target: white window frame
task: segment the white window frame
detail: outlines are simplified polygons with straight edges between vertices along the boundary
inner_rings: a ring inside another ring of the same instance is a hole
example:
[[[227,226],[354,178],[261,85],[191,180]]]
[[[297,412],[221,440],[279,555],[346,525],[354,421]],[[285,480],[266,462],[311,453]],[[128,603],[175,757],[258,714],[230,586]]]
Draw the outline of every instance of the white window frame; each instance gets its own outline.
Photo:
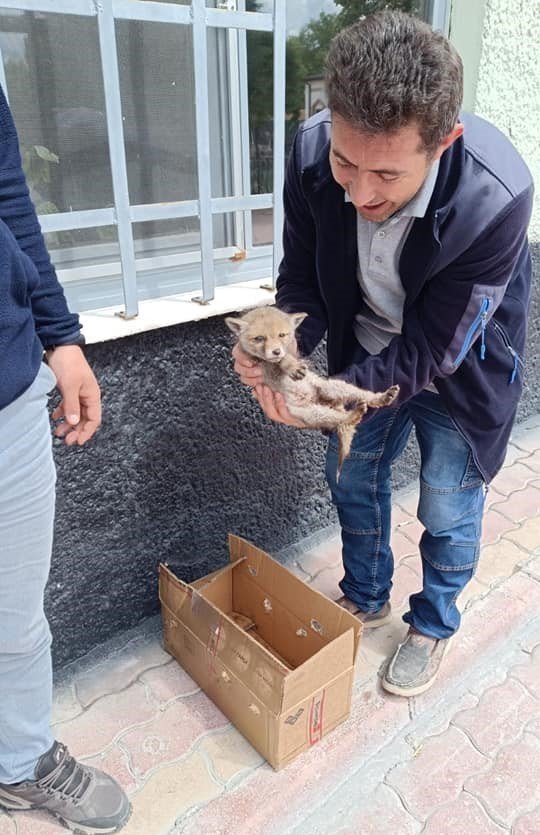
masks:
[[[216,8],[207,7],[204,0],[191,0],[190,6],[146,0],[0,0],[0,8],[97,18],[114,201],[114,207],[41,215],[39,219],[44,233],[110,226],[117,227],[120,262],[58,270],[59,279],[67,285],[71,281],[90,281],[121,274],[125,309],[115,314],[128,321],[139,317],[140,309],[137,288],[137,272],[148,275],[163,268],[200,264],[200,293],[190,300],[210,307],[205,311],[195,312],[196,304],[173,321],[197,319],[264,301],[264,293],[252,295],[250,281],[254,280],[267,292],[273,289],[282,252],[281,238],[283,222],[282,194],[285,168],[285,100],[286,0],[273,0],[273,13],[245,12],[245,0],[221,0]],[[115,25],[117,20],[143,21],[192,26],[194,65],[198,200],[138,205],[130,205]],[[273,76],[273,193],[251,195],[246,31],[273,32],[274,61]],[[208,26],[227,30],[230,84],[232,196],[213,198],[211,193],[209,96],[208,91],[207,38]],[[181,254],[137,259],[131,224],[139,222],[178,219],[197,216],[200,226],[200,243],[197,250]],[[214,248],[212,223],[214,214],[231,213],[234,219],[235,241],[244,243],[242,257],[235,272],[239,280],[235,288],[220,285],[224,275],[219,263],[238,254],[237,247]],[[252,210],[272,208],[274,244],[253,247]],[[451,0],[426,0],[426,12],[435,27],[447,32]],[[124,332],[133,332],[161,326],[156,320],[157,310],[162,321],[169,319],[157,297],[148,325],[147,316]],[[8,95],[2,57],[0,53],[0,82]],[[260,285],[261,273],[267,276],[266,284]],[[115,326],[109,335],[122,335]],[[239,304],[240,296],[247,299],[245,304]]]

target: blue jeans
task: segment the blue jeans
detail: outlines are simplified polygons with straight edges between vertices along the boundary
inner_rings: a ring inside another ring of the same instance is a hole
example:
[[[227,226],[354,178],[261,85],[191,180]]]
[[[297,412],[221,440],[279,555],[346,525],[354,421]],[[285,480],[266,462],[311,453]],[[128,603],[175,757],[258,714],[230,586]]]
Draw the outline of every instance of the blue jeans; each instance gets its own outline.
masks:
[[[50,720],[52,699],[51,636],[43,608],[43,594],[49,571],[52,543],[55,494],[55,472],[52,457],[50,424],[47,409],[47,394],[55,385],[54,375],[46,366],[42,366],[35,381],[23,395],[0,412],[0,783],[12,783],[33,778],[36,762],[53,744]]]
[[[327,477],[342,529],[344,577],[340,585],[344,594],[366,612],[377,612],[390,597],[394,562],[390,545],[391,523],[391,465],[403,450],[414,424],[421,456],[420,491],[418,518],[425,528],[420,541],[420,549],[423,571],[423,589],[409,599],[410,608],[403,619],[421,633],[437,639],[448,638],[459,628],[460,620],[456,599],[474,573],[478,561],[485,490],[483,479],[476,466],[469,446],[455,427],[438,395],[424,391],[399,407],[381,409],[357,429],[349,458],[345,461],[340,478],[336,483],[337,445],[335,434],[330,436],[327,455]]]

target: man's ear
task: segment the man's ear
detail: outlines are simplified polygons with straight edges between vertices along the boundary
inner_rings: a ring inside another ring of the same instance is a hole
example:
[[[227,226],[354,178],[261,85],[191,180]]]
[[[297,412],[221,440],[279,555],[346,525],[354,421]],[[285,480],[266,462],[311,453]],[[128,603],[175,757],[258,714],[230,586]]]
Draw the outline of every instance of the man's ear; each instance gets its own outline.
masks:
[[[461,122],[457,122],[452,130],[442,141],[434,155],[435,160],[439,159],[442,155],[457,139],[463,135],[464,131],[464,126]]]
[[[293,323],[294,329],[296,330],[300,324],[304,321],[308,314],[304,312],[301,312],[297,313],[291,314],[291,319]]]
[[[235,335],[239,335],[245,330],[247,326],[247,322],[241,318],[227,317],[225,319],[226,324]]]

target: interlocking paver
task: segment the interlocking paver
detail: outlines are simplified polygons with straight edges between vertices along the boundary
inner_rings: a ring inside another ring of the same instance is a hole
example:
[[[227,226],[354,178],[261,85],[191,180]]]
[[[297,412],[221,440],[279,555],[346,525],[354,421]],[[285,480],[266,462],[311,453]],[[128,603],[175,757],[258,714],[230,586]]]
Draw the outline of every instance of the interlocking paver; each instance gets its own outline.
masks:
[[[388,773],[386,780],[401,796],[406,807],[416,818],[424,820],[436,809],[443,804],[456,800],[461,792],[464,779],[482,770],[489,764],[489,760],[476,750],[466,736],[454,727],[450,727],[444,734],[426,739],[413,759],[399,765]],[[429,791],[426,792],[425,775],[429,775]]]
[[[405,809],[396,794],[386,786],[381,785],[375,791],[371,797],[361,808],[355,817],[352,825],[343,830],[348,835],[389,835],[389,833],[399,833],[399,835],[415,835],[421,831],[423,825],[415,820]],[[329,835],[332,831],[331,823],[326,830]]]
[[[540,550],[540,517],[528,519],[522,523],[518,529],[512,530],[506,533],[505,537],[515,543],[526,552],[534,553]]]
[[[524,465],[536,474],[540,474],[540,450],[537,448],[535,452],[523,459],[522,460]]]
[[[403,526],[399,529],[412,543],[415,547],[417,549],[422,535],[425,529],[423,524],[418,519],[414,519],[411,523]]]
[[[53,815],[40,811],[31,811],[33,812],[18,813],[14,815],[11,823],[12,829],[2,829],[2,818],[0,818],[0,831],[1,835],[66,835],[66,830]]]
[[[309,584],[332,600],[338,599],[342,594],[339,585],[344,573],[341,561],[340,564],[331,568],[327,568],[319,572]]]
[[[263,759],[247,741],[233,728],[229,727],[223,732],[214,733],[205,737],[199,745],[199,750],[206,755],[211,773],[215,780],[226,785],[231,783],[241,774],[253,770],[264,763]]]
[[[416,518],[418,508],[419,494],[419,490],[417,486],[412,489],[407,489],[402,491],[395,495],[394,500],[395,504],[399,506],[405,513],[414,518]]]
[[[52,715],[52,725],[54,726],[59,723],[69,721],[82,713],[84,708],[79,701],[76,696],[74,683],[70,683],[59,686],[55,688]]]
[[[514,492],[501,503],[495,505],[496,510],[517,524],[533,516],[537,516],[540,512],[540,491],[532,482],[525,489]]]
[[[507,496],[516,491],[522,490],[537,477],[533,471],[525,465],[526,458],[521,458],[520,462],[515,463],[510,467],[504,467],[492,481],[489,488],[488,495],[493,491],[497,492],[501,496]]]
[[[518,529],[517,524],[508,519],[492,507],[484,516],[482,527],[482,536],[481,541],[484,546],[496,543],[501,537],[513,529]]]
[[[460,612],[464,612],[473,605],[478,600],[485,596],[489,591],[489,587],[483,583],[475,576],[469,582],[463,591],[459,596],[457,600],[457,604]]]
[[[511,835],[539,835],[540,831],[540,805],[537,809],[528,814],[518,818],[514,823],[512,827],[512,831]]]
[[[524,725],[531,719],[540,714],[540,705],[518,681],[510,679],[499,686],[486,691],[475,708],[458,713],[453,719],[453,723],[467,733],[478,750],[491,758],[503,746],[512,742],[521,736]]]
[[[406,557],[414,554],[418,551],[418,547],[403,533],[403,528],[392,531],[391,542],[390,542],[395,561],[397,563]]]
[[[122,835],[160,835],[169,831],[179,817],[219,796],[224,789],[211,777],[203,755],[197,751],[184,760],[164,767],[155,772],[138,792],[132,796],[133,812],[130,821],[122,831]],[[200,830],[197,835],[211,835],[212,830]]]
[[[209,698],[204,693],[200,692],[174,702],[148,722],[127,730],[121,734],[118,741],[129,752],[135,773],[139,779],[145,777],[148,771],[156,767],[173,762],[186,755],[198,739],[210,731],[228,726],[229,722]]]
[[[475,575],[476,580],[490,586],[512,575],[517,567],[527,559],[527,555],[514,543],[505,538],[494,544],[488,545],[482,548],[478,566]]]
[[[304,572],[313,577],[319,572],[323,570],[340,564],[342,559],[342,546],[340,537],[336,536],[315,547],[298,557],[296,561]]]
[[[502,828],[490,819],[483,808],[476,799],[462,792],[455,801],[437,810],[430,817],[421,835],[503,835],[507,830]]]
[[[422,587],[422,581],[417,572],[404,563],[400,563],[395,569],[393,579],[393,587],[391,593],[391,597],[392,607],[397,611],[401,611],[408,608],[410,595],[420,591]]]
[[[536,699],[540,700],[540,646],[537,646],[533,651],[530,658],[527,662],[516,666],[510,670],[509,675],[513,678],[518,679]],[[540,715],[540,703],[537,708]]]
[[[160,640],[156,637],[151,640],[139,641],[132,641],[119,652],[112,655],[101,663],[85,672],[77,674],[75,684],[76,694],[82,705],[86,707],[102,696],[123,690],[136,680],[141,673],[150,668],[169,662],[170,656],[163,650]]]
[[[524,566],[524,571],[535,579],[540,580],[540,556],[539,556],[531,560],[528,560]]]
[[[199,688],[192,678],[188,675],[175,659],[171,659],[169,663],[152,669],[145,672],[140,676],[140,680],[150,692],[151,696],[158,704],[161,711],[169,703],[184,696],[197,692]]]
[[[464,785],[465,790],[478,797],[494,819],[505,826],[510,826],[517,817],[528,813],[540,804],[540,739],[526,731],[520,740],[504,748],[498,753],[495,761],[491,767],[482,773],[466,778]]]
[[[128,754],[118,744],[114,744],[103,753],[93,757],[82,760],[85,764],[102,770],[114,777],[122,786],[129,795],[137,788],[138,783],[130,768]]]
[[[143,683],[135,682],[127,690],[99,699],[80,716],[61,725],[58,734],[59,739],[67,745],[73,755],[77,757],[88,757],[99,754],[122,733],[131,722],[144,723],[151,719],[158,710],[157,705],[148,697]]]
[[[533,453],[540,448],[540,428],[531,426],[524,429],[512,437],[512,444],[518,448],[527,452]]]
[[[6,814],[0,812],[0,835],[16,835],[16,828],[14,819]],[[18,815],[20,821],[24,815]]]

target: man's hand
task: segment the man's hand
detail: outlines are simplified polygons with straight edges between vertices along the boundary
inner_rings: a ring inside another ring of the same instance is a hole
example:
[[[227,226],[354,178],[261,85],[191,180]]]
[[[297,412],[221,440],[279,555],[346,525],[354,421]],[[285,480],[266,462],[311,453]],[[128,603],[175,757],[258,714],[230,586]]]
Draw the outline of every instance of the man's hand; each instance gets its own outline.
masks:
[[[304,424],[292,417],[287,409],[283,396],[271,390],[268,386],[263,384],[264,376],[259,364],[249,356],[236,344],[233,349],[232,354],[235,361],[233,370],[239,375],[241,382],[252,388],[254,396],[265,413],[271,420],[305,429]]]
[[[254,390],[254,395],[267,417],[276,422],[300,428],[307,428],[305,424],[291,415],[286,405],[284,397],[281,393],[275,392],[266,385],[257,385]]]
[[[57,346],[53,351],[47,353],[47,361],[57,380],[57,386],[63,399],[52,414],[53,421],[62,420],[54,432],[55,436],[64,439],[67,445],[82,445],[92,437],[101,424],[101,406],[99,385],[80,347],[75,345]]]
[[[252,388],[263,383],[264,376],[259,364],[241,349],[237,342],[232,351],[232,356],[235,361],[234,366],[234,370],[239,376],[242,383]]]

